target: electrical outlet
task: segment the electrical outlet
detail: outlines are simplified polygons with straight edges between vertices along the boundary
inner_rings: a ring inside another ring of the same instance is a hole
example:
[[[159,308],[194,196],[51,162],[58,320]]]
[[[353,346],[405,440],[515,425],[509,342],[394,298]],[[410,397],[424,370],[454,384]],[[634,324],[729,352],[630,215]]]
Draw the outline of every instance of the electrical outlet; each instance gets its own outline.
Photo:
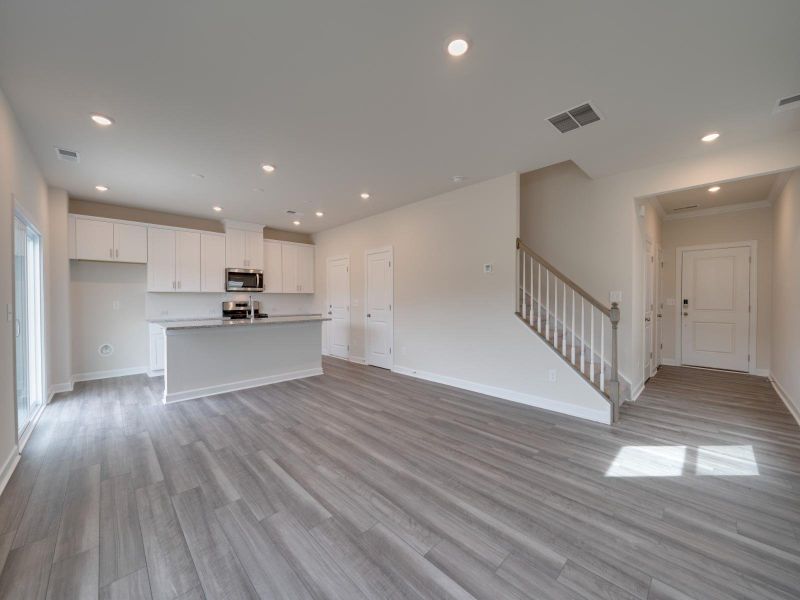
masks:
[[[557,373],[556,369],[551,369],[549,370],[548,371],[548,381],[553,383],[557,382]]]

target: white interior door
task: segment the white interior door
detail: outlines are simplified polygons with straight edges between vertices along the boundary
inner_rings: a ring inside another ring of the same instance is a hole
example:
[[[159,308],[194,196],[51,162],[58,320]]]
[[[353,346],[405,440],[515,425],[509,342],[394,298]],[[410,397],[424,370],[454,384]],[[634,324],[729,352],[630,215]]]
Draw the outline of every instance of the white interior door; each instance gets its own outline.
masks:
[[[349,257],[328,259],[327,263],[326,286],[329,304],[327,313],[330,319],[327,328],[327,350],[330,355],[343,358],[349,358],[350,312],[350,288]]]
[[[385,368],[392,368],[393,320],[393,265],[391,248],[382,250],[368,251],[366,255],[366,321],[365,330],[366,348],[365,357],[367,364]]]
[[[655,370],[654,359],[654,335],[655,303],[655,256],[653,243],[649,239],[646,243],[645,262],[645,288],[644,311],[644,354],[643,361],[645,378],[651,377]]]
[[[751,248],[746,246],[718,249],[683,251],[681,312],[682,324],[682,364],[742,371],[749,371],[749,327]]]
[[[654,346],[656,359],[653,364],[652,375],[655,375],[658,368],[662,363],[663,333],[663,253],[661,246],[656,246],[655,265],[655,329],[655,339]]]

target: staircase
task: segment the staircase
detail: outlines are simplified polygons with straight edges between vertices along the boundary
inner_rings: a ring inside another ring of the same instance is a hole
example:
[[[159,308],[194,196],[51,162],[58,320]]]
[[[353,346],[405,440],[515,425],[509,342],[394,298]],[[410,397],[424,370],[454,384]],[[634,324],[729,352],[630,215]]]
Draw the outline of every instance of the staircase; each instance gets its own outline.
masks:
[[[627,385],[620,385],[618,367],[617,332],[620,315],[619,305],[615,302],[608,307],[590,295],[529,248],[518,238],[516,242],[517,252],[517,277],[516,314],[525,325],[543,340],[595,389],[610,404],[612,411],[612,423],[618,419],[621,400],[625,392],[629,392]]]

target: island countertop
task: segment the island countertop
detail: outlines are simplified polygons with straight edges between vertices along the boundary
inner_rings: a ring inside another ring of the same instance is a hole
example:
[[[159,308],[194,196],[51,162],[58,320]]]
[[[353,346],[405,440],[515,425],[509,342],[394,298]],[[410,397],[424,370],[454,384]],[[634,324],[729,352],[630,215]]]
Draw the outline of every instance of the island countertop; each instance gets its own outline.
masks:
[[[255,326],[262,326],[292,323],[315,322],[330,321],[329,317],[316,314],[304,315],[281,316],[253,319],[203,319],[149,320],[149,322],[171,331],[188,329],[212,328],[217,327],[228,328],[233,327],[237,328]]]

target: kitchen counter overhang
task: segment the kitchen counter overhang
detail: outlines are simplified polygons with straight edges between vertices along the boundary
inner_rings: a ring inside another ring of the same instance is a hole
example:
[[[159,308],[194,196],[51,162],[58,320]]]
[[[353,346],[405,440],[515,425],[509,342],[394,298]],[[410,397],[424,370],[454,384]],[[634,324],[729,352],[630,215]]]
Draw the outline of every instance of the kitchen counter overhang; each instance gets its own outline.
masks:
[[[321,324],[329,318],[314,315],[231,321],[218,319],[201,320],[152,321],[165,329],[165,384],[163,401],[167,403],[198,398],[322,374],[321,347]]]

